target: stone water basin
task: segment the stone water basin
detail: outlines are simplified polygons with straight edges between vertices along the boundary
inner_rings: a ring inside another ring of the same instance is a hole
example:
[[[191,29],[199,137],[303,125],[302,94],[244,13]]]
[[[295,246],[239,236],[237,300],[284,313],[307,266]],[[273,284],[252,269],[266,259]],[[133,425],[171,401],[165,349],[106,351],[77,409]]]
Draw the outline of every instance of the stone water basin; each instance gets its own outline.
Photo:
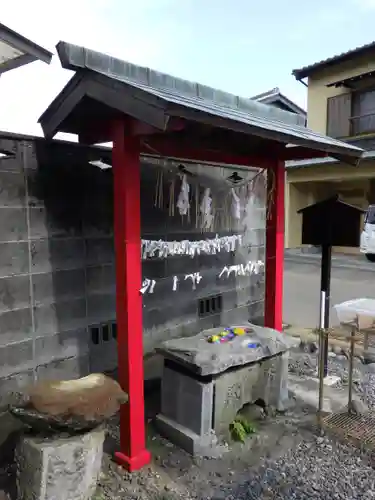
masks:
[[[283,410],[287,401],[288,353],[289,349],[297,345],[298,341],[282,332],[248,323],[231,327],[244,327],[250,329],[249,333],[237,336],[225,343],[210,343],[209,338],[220,333],[224,328],[218,328],[206,330],[193,337],[174,339],[164,342],[158,351],[164,358],[161,411],[157,418],[157,424],[161,433],[173,442],[194,455],[206,454],[215,447],[217,440],[216,436],[226,430],[244,405],[261,399],[268,405],[272,405]]]

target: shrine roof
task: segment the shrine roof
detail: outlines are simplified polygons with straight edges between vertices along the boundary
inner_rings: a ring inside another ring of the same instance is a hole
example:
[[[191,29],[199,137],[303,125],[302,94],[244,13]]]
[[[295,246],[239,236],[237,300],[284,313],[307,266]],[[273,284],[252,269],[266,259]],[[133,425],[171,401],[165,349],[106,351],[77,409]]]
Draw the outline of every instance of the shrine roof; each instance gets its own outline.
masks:
[[[159,132],[167,132],[172,119],[180,119],[199,132],[196,137],[204,131],[214,132],[218,146],[230,138],[232,142],[230,147],[243,154],[252,151],[265,155],[271,144],[289,151],[286,160],[300,159],[297,153],[300,148],[308,149],[312,158],[318,153],[323,153],[348,163],[357,164],[363,152],[360,148],[320,134],[298,124],[301,118],[293,113],[196,83],[181,79],[102,54],[85,48],[60,41],[56,47],[63,68],[72,70],[76,73],[39,119],[45,135],[52,138],[59,131],[80,134],[91,126],[94,118],[100,116],[105,121],[115,116],[126,115],[150,126]],[[186,135],[186,140],[194,136],[191,129]],[[213,145],[210,134],[209,147]]]
[[[50,64],[52,57],[52,53],[4,25],[0,23],[0,75],[6,72],[17,68],[38,60]]]

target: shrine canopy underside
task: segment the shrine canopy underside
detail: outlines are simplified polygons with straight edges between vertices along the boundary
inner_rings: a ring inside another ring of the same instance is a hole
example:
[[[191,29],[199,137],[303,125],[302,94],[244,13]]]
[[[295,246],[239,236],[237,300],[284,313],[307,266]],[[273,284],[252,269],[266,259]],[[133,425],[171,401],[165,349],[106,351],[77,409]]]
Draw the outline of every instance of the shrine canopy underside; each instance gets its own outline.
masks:
[[[128,133],[140,138],[140,152],[144,154],[197,161],[263,167],[270,166],[270,161],[299,159],[330,156],[353,165],[357,165],[363,151],[359,148],[314,132],[303,126],[298,115],[257,102],[132,64],[88,49],[59,41],[57,50],[62,66],[76,73],[45,111],[39,120],[46,137],[51,139],[58,132],[77,134],[81,143],[94,144],[112,141],[113,123],[118,120],[125,120]]]

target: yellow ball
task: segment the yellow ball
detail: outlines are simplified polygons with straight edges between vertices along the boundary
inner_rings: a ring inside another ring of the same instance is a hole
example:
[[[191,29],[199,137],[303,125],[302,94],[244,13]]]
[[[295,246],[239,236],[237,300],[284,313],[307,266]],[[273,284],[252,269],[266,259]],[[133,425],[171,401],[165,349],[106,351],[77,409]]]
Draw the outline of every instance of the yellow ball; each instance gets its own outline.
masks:
[[[247,332],[246,331],[244,328],[238,327],[240,328],[234,328],[233,331],[235,334],[236,335],[243,335]]]

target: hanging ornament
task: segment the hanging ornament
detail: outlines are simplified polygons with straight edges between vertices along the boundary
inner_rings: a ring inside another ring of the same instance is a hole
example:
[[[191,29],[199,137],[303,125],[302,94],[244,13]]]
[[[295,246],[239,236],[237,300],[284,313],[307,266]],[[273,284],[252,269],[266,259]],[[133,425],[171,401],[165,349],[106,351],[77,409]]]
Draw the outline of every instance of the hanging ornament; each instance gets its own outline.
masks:
[[[140,288],[140,293],[143,295],[148,292],[148,293],[152,294],[154,291],[155,286],[156,282],[155,280],[151,280],[146,278],[146,279],[143,280],[141,290]]]
[[[241,264],[229,266],[225,266],[219,274],[219,278],[225,277],[228,278],[232,273],[236,276],[250,276],[254,274],[257,275],[261,273],[264,269],[264,262],[260,260],[256,261],[250,261],[245,265]]]
[[[232,197],[232,215],[234,219],[239,220],[241,219],[241,214],[240,199],[238,195],[236,193],[234,189],[234,188],[231,189]]]
[[[177,276],[174,276],[173,279],[173,285],[172,290],[175,291],[177,290],[178,282],[179,280]]]
[[[189,199],[189,195],[190,187],[186,179],[186,175],[184,174],[182,178],[181,190],[178,197],[177,203],[177,207],[181,216],[186,215],[188,214],[190,206]]]
[[[202,278],[202,277],[199,272],[198,272],[186,275],[185,276],[185,280],[190,279],[192,280],[192,289],[195,290],[196,288],[196,284],[199,284]]]
[[[201,228],[203,230],[210,230],[213,222],[212,207],[212,199],[210,195],[210,188],[205,188],[204,193],[200,206],[201,220],[202,221]]]

